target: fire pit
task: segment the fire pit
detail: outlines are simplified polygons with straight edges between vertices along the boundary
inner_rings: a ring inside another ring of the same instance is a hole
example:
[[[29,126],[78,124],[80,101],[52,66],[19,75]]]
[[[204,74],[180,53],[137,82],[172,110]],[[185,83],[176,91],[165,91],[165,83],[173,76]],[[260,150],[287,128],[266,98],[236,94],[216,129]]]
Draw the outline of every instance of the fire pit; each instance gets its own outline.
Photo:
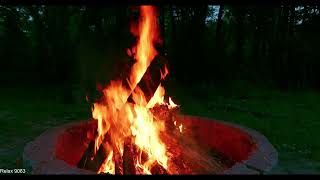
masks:
[[[256,131],[237,125],[209,119],[191,116],[179,115],[176,120],[184,122],[185,129],[192,129],[194,138],[198,139],[201,144],[205,144],[212,150],[220,154],[214,156],[222,156],[215,159],[220,166],[212,170],[211,174],[258,174],[265,173],[271,170],[273,166],[277,163],[277,152],[264,136]],[[31,172],[35,174],[96,174],[96,172],[86,170],[78,168],[76,166],[85,150],[88,143],[87,136],[87,132],[96,126],[96,121],[91,120],[66,124],[62,126],[50,129],[45,132],[33,141],[26,145],[23,156],[24,166]],[[186,137],[191,134],[185,134]]]
[[[159,36],[156,9],[151,6],[141,6],[138,23],[131,26],[131,32],[138,38],[135,46],[127,51],[128,56],[133,59],[134,63],[124,77],[112,81],[106,86],[100,89],[102,96],[94,100],[92,111],[93,120],[68,124],[48,131],[27,146],[24,153],[25,164],[30,167],[33,173],[64,173],[69,174],[88,173],[111,174],[223,174],[242,173],[249,174],[262,173],[271,169],[277,159],[277,153],[264,137],[255,131],[226,123],[182,115],[178,113],[179,106],[174,103],[170,97],[165,96],[165,89],[161,84],[169,72],[165,58],[158,54],[154,44],[161,41]]]

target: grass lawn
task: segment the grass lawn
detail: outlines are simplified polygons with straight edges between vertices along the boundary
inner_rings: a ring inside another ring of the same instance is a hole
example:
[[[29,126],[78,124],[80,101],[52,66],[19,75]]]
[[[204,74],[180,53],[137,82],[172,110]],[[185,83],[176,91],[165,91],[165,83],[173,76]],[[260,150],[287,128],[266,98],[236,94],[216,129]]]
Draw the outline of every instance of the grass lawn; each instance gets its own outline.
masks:
[[[0,135],[0,168],[16,168],[16,159],[21,159],[24,146],[29,142],[46,130],[52,127],[71,121],[86,119],[89,117],[90,113],[84,97],[75,104],[73,105],[67,105],[59,103],[59,98],[51,95],[55,94],[55,90],[51,89],[37,88],[39,89],[31,88],[8,88],[6,89],[1,89],[0,92],[2,95],[0,106],[0,120],[1,124]]]
[[[279,163],[283,166],[290,166],[298,163],[302,160],[309,163],[316,172],[320,173],[320,141],[317,139],[320,138],[320,95],[314,92],[292,93],[288,93],[276,91],[261,91],[245,92],[245,98],[242,96],[220,96],[213,93],[204,98],[198,98],[197,93],[189,94],[182,90],[177,89],[173,96],[181,105],[183,113],[191,115],[203,116],[236,123],[257,130],[266,136],[279,152]],[[21,158],[25,144],[38,136],[47,129],[68,122],[88,118],[90,114],[88,106],[79,91],[75,92],[77,99],[76,103],[72,105],[66,105],[59,103],[59,98],[54,96],[55,90],[44,89],[16,88],[0,89],[2,96],[0,107],[0,119],[1,123],[0,136],[0,168],[15,168],[17,159]],[[295,173],[299,171],[294,168],[286,167],[286,173]],[[306,166],[299,168],[306,168]]]

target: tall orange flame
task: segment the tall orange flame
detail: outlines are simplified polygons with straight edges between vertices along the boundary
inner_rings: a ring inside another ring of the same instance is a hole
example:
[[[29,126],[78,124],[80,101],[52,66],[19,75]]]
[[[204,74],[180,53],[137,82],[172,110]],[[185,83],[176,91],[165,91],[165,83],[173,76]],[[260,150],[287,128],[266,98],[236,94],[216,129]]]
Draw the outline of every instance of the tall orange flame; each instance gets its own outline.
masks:
[[[129,80],[130,82],[131,87],[135,87],[142,77],[153,59],[157,54],[157,52],[153,44],[153,43],[159,39],[158,34],[158,27],[156,13],[155,8],[151,6],[141,6],[140,10],[141,16],[140,22],[138,27],[139,37],[138,41],[137,46],[132,49],[136,49],[136,53],[134,57],[135,57],[136,63],[133,65]],[[132,32],[136,31],[132,25],[131,30]]]
[[[129,77],[128,82],[130,86],[130,90],[126,89],[120,81],[112,81],[103,91],[103,102],[98,102],[94,103],[94,107],[92,113],[93,118],[98,120],[98,136],[95,142],[95,151],[101,145],[104,135],[109,132],[112,143],[123,156],[124,141],[128,137],[133,137],[134,143],[143,151],[147,153],[148,157],[147,161],[142,162],[141,157],[137,159],[135,164],[136,168],[140,168],[146,174],[150,174],[152,166],[156,161],[166,169],[168,168],[167,162],[168,158],[165,145],[159,138],[160,131],[164,130],[164,126],[163,122],[156,122],[150,110],[155,104],[166,104],[170,107],[176,106],[170,98],[168,103],[164,103],[164,98],[165,92],[164,88],[160,85],[151,99],[147,102],[143,92],[136,86],[143,76],[151,62],[157,54],[157,52],[154,46],[154,42],[159,39],[158,32],[157,18],[155,8],[151,6],[141,6],[140,10],[141,14],[141,18],[139,22],[138,31],[138,40],[137,45],[132,51],[128,50],[129,54],[133,53],[136,62],[132,67]],[[110,151],[106,160],[99,171],[114,174],[114,160],[111,158],[114,151]],[[131,93],[135,103],[125,103]],[[162,78],[169,72],[165,67],[165,72],[161,72]]]

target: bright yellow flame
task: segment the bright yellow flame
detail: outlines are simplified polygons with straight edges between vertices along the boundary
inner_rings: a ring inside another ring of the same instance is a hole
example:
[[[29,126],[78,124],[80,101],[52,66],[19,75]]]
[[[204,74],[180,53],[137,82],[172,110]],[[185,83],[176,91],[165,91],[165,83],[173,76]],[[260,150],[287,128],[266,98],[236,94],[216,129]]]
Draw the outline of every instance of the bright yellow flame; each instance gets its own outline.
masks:
[[[183,124],[182,126],[182,123],[179,127],[179,130],[181,134],[182,132]]]
[[[176,105],[172,100],[170,96],[169,99],[169,107],[170,109],[173,108],[177,107],[179,105]]]
[[[132,134],[135,138],[135,144],[141,149],[147,153],[149,158],[147,162],[143,164],[139,161],[139,166],[143,169],[147,169],[150,171],[152,164],[156,161],[164,167],[167,168],[167,159],[165,145],[161,141],[159,137],[160,131],[164,130],[164,124],[160,122],[155,122],[153,115],[150,110],[145,106],[140,105],[146,103],[135,103],[134,106],[134,112],[135,116],[133,118],[131,122],[131,130]],[[145,100],[145,98],[141,96],[140,100]],[[152,99],[156,98],[154,96]],[[144,94],[139,94],[142,95]]]
[[[158,54],[153,44],[159,37],[158,36],[158,30],[157,19],[154,7],[150,6],[141,6],[140,13],[141,11],[141,21],[139,24],[139,36],[138,43],[136,47],[136,53],[134,57],[135,57],[136,63],[133,65],[129,80],[130,82],[131,87],[135,87],[137,84],[141,79],[154,57]]]
[[[103,173],[115,174],[115,164],[114,164],[112,159],[113,155],[113,151],[111,151],[104,162],[101,166],[98,172],[98,173],[105,172]]]
[[[165,145],[159,137],[160,131],[164,131],[164,124],[161,122],[156,122],[150,110],[156,104],[164,104],[164,98],[165,92],[164,88],[160,85],[151,99],[147,103],[143,92],[136,86],[141,79],[153,59],[158,54],[153,44],[158,37],[157,19],[155,9],[151,6],[141,6],[141,20],[139,24],[138,42],[137,46],[133,48],[134,57],[136,61],[131,70],[128,82],[130,86],[130,90],[128,90],[122,85],[121,81],[112,81],[103,91],[103,97],[102,102],[98,102],[94,103],[94,107],[92,113],[93,118],[98,120],[98,136],[95,145],[95,151],[101,145],[104,135],[109,131],[112,147],[117,147],[122,157],[124,141],[126,137],[133,137],[135,143],[140,149],[148,154],[148,158],[145,162],[141,163],[141,157],[137,159],[136,166],[143,170],[144,174],[151,174],[152,165],[157,162],[166,169],[168,168],[167,163],[168,159]],[[113,150],[100,170],[114,174],[114,169]],[[126,99],[130,96],[131,93],[134,103],[126,103]],[[168,73],[168,69],[161,73],[163,79]],[[170,106],[176,105],[171,101]]]
[[[147,103],[147,108],[151,108],[155,106],[157,104],[163,104],[164,102],[165,89],[160,85],[162,84],[160,84],[157,89],[155,93],[151,99],[150,100],[148,104]]]

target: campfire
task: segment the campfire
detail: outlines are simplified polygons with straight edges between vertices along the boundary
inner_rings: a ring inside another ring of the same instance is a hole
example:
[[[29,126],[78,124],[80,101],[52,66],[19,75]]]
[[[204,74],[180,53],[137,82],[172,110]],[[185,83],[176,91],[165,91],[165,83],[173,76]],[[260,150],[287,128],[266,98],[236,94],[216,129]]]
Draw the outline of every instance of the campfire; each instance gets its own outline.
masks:
[[[137,42],[132,48],[127,50],[127,54],[132,60],[131,69],[122,74],[119,78],[111,81],[108,85],[101,89],[101,97],[94,102],[92,108],[92,119],[83,121],[72,122],[48,130],[26,145],[23,155],[23,164],[29,172],[36,174],[158,174],[259,174],[269,171],[277,162],[277,152],[264,136],[256,131],[234,124],[207,118],[186,115],[179,113],[179,105],[175,104],[173,99],[165,94],[164,81],[169,73],[167,62],[156,50],[155,45],[161,41],[158,30],[156,9],[152,6],[139,6],[140,16],[138,22],[131,24],[131,33],[137,37]]]
[[[152,62],[158,54],[154,46],[155,42],[160,40],[159,37],[156,12],[154,7],[150,6],[141,6],[140,11],[141,16],[137,26],[131,25],[131,32],[138,37],[137,45],[130,50],[128,48],[128,55],[133,57],[135,61],[133,65],[129,76],[124,83],[120,80],[113,80],[107,87],[103,89],[103,97],[100,102],[95,102],[92,112],[92,117],[98,121],[97,131],[93,137],[93,143],[90,143],[88,148],[91,153],[84,153],[85,160],[80,162],[78,166],[95,170],[99,173],[122,174],[143,174],[164,173],[171,172],[167,162],[169,158],[166,145],[160,137],[161,132],[165,131],[165,124],[162,117],[157,117],[152,109],[157,106],[161,106],[168,110],[172,109],[177,107],[170,98],[167,104],[164,99],[165,91],[160,82],[165,78],[168,73],[168,69],[165,65],[158,69]],[[181,133],[183,125],[181,124],[179,127]]]
[[[137,44],[132,48],[127,50],[127,54],[132,57],[135,61],[131,68],[129,76],[124,80],[120,79],[111,81],[109,85],[102,90],[103,96],[99,101],[95,102],[92,111],[93,118],[98,121],[97,130],[87,136],[92,140],[88,145],[87,150],[78,164],[78,167],[90,170],[94,170],[98,173],[119,174],[159,174],[186,173],[192,170],[176,158],[184,148],[176,142],[184,131],[184,127],[182,123],[175,120],[173,114],[177,112],[179,106],[175,104],[170,97],[165,98],[165,90],[160,81],[165,79],[169,72],[166,64],[156,50],[154,43],[160,42],[157,20],[156,9],[152,6],[140,6],[140,18],[138,24],[131,24],[131,33],[137,37]]]

